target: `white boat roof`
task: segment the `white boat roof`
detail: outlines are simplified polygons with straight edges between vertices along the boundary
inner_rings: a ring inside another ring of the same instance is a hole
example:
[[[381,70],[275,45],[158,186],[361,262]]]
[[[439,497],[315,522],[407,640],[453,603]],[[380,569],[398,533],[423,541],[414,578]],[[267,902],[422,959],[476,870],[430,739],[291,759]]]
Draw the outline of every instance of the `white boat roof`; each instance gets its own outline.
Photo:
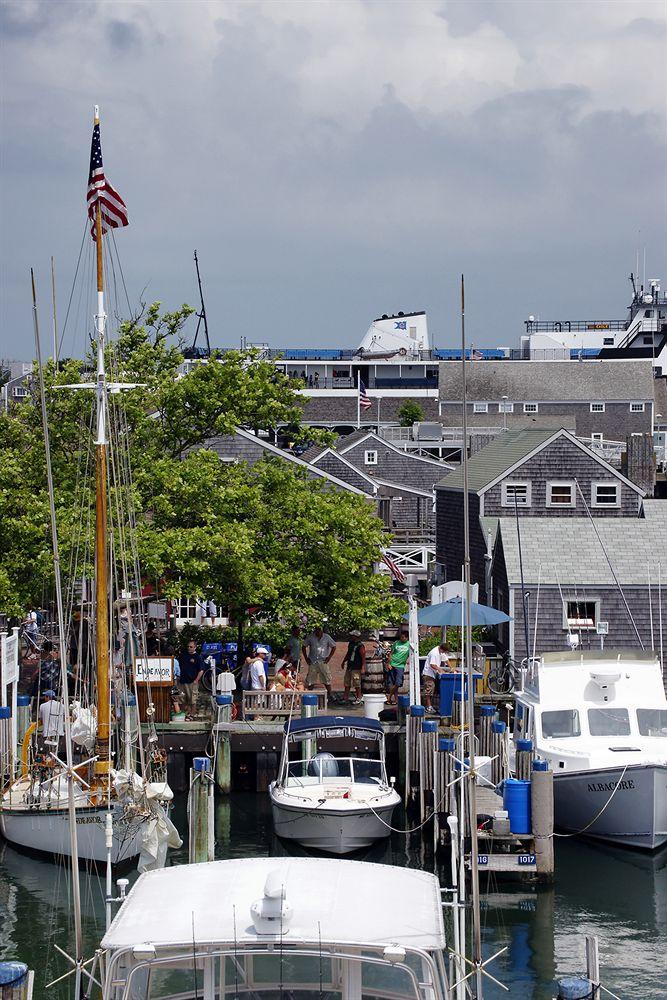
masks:
[[[525,695],[538,700],[542,709],[607,704],[611,707],[615,705],[662,708],[667,706],[660,663],[656,652],[606,648],[602,650],[569,651],[545,653],[537,669],[527,674],[525,681]],[[604,684],[607,677],[613,679],[613,683],[602,692],[600,684]]]
[[[323,858],[274,858],[268,857],[175,866],[141,875],[101,941],[103,949],[118,950],[148,943],[160,949],[193,944],[193,931],[197,944],[254,944],[276,938],[257,935],[251,918],[250,905],[263,898],[267,875],[279,871],[284,877],[284,897],[294,913],[283,932],[284,943],[328,943],[379,946],[390,944],[432,951],[446,947],[439,880],[431,873],[364,862]]]

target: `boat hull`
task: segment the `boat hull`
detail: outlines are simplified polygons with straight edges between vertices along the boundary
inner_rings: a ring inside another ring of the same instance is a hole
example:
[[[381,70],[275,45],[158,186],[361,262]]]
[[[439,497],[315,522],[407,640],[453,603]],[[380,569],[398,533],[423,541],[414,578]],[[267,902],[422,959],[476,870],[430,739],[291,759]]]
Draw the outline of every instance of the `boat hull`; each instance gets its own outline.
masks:
[[[0,830],[7,841],[21,848],[50,855],[71,856],[68,810],[59,808],[49,809],[8,808],[4,807],[0,811]],[[104,863],[107,859],[105,828],[107,809],[95,807],[76,808],[78,859]],[[125,819],[121,809],[114,809],[113,830],[112,863],[119,864],[131,860],[141,852],[144,817]]]
[[[667,842],[667,765],[647,764],[626,767],[602,768],[576,772],[554,772],[554,809],[556,826],[563,830],[634,848],[656,850]]]
[[[369,846],[373,843],[389,836],[392,816],[399,799],[395,793],[384,803],[374,803],[372,808],[362,805],[358,808],[341,810],[334,808],[292,805],[287,802],[271,789],[273,821],[276,834],[284,840],[295,841],[305,847],[337,855],[344,855]]]

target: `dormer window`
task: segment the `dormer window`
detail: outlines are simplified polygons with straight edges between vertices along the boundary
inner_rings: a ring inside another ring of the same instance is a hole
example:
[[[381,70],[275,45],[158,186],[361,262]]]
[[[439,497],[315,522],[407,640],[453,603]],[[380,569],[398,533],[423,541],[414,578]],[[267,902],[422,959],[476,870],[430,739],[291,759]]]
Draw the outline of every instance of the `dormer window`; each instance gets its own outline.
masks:
[[[605,402],[590,402],[590,412],[595,413],[601,413],[605,412]]]
[[[592,505],[596,508],[617,508],[621,505],[619,495],[620,491],[619,484],[613,482],[608,481],[604,482],[597,482],[592,484]]]
[[[364,461],[365,465],[377,466],[378,462],[378,454],[376,450],[368,450],[364,452]]]
[[[473,413],[488,413],[488,402],[473,402]]]

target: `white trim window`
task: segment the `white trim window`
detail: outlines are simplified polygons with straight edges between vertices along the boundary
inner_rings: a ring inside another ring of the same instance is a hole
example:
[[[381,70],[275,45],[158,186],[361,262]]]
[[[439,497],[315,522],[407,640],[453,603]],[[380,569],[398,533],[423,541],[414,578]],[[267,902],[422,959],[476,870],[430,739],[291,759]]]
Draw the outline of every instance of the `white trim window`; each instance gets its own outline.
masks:
[[[488,413],[488,402],[473,402],[473,413]]]
[[[539,410],[539,403],[523,403],[523,413],[537,413]]]
[[[572,481],[549,481],[547,484],[547,495],[546,499],[547,507],[552,508],[572,508],[576,507],[576,484]]]
[[[645,402],[630,402],[630,412],[637,413],[643,413],[645,410]]]
[[[364,453],[364,464],[367,465],[378,466],[378,454],[377,450],[366,450]]]
[[[604,436],[602,432],[591,432],[591,440],[592,444],[596,443],[600,443],[600,444],[604,442]]]
[[[513,508],[516,507],[526,508],[531,506],[532,496],[532,484],[528,481],[506,481],[502,483],[501,496],[501,506]]]
[[[590,402],[590,413],[605,413],[605,402]]]
[[[200,617],[200,610],[199,603],[195,597],[180,597],[176,603],[175,615],[177,619],[184,621],[198,621]]]
[[[592,494],[591,498],[592,506],[596,508],[616,508],[620,507],[620,484],[609,480],[603,481],[593,482],[591,486]]]
[[[498,405],[498,413],[513,413],[514,407],[514,402],[502,401]]]
[[[563,599],[563,629],[576,631],[583,630],[596,630],[597,623],[600,619],[600,603],[599,599],[589,600],[577,599]]]

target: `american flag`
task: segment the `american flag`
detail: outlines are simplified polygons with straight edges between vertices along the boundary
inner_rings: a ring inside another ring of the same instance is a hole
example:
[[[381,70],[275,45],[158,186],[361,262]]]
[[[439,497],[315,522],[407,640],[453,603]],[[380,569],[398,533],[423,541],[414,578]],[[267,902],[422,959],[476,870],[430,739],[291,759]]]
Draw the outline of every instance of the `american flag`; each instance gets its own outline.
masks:
[[[360,408],[364,410],[369,408],[372,406],[372,402],[370,398],[367,393],[364,383],[360,379],[359,384],[359,404]]]
[[[471,360],[483,360],[484,356],[482,352],[473,348],[470,355]]]
[[[382,562],[388,567],[392,575],[398,582],[405,582],[405,575],[392,559],[386,552],[383,552],[381,558]]]
[[[98,202],[100,206],[102,231],[107,233],[108,229],[128,226],[128,218],[126,206],[123,200],[105,177],[102,158],[99,121],[95,121],[93,130],[87,195],[88,215],[91,221],[91,236],[96,240],[96,212]]]

